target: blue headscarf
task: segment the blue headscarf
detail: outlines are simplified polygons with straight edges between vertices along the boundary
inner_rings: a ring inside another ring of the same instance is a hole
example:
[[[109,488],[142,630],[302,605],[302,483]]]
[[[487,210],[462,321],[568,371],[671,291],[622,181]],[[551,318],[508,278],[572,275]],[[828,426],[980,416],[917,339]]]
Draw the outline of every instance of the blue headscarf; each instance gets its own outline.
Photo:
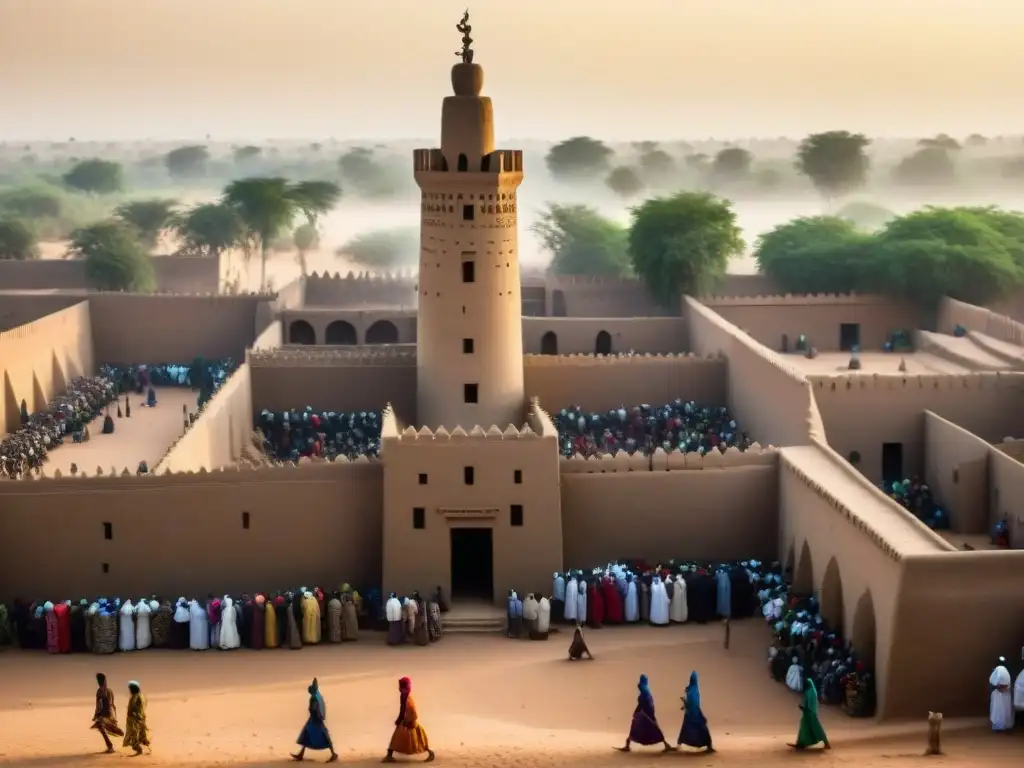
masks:
[[[687,711],[695,714],[700,711],[701,705],[697,671],[692,671],[689,679],[689,683],[686,689],[686,705]]]
[[[648,678],[646,674],[641,674],[639,680],[638,684],[638,688],[643,696],[651,697],[651,695],[648,682]]]

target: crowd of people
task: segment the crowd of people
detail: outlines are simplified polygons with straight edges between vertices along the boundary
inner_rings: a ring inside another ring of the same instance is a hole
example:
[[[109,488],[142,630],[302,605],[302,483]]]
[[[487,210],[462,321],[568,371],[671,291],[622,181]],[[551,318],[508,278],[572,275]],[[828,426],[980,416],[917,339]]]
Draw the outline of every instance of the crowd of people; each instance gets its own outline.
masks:
[[[727,408],[722,406],[709,407],[679,399],[661,406],[640,405],[627,409],[624,405],[603,413],[586,411],[578,406],[562,409],[553,418],[559,434],[561,453],[567,457],[577,454],[588,456],[625,450],[630,454],[638,452],[648,455],[660,447],[666,451],[695,452],[703,455],[715,448],[723,452],[730,447],[744,450],[754,442],[737,424]]]
[[[339,643],[357,640],[360,629],[385,629],[385,609],[378,590],[370,590],[362,595],[346,583],[329,596],[318,587],[249,595],[168,600],[154,597],[137,600],[101,597],[95,600],[14,602],[10,609],[0,605],[0,644],[15,642],[21,647],[53,653],[88,652],[99,654],[159,648],[199,650],[249,648],[299,648],[324,642]],[[388,643],[411,642],[422,645],[439,640],[443,634],[441,614],[448,610],[439,588],[429,602],[416,593],[400,600],[394,597],[387,604],[387,617],[391,616],[391,603],[397,601],[402,622],[400,635],[389,626]]]
[[[4,437],[0,443],[0,478],[21,479],[27,474],[41,469],[50,451],[55,450],[69,437],[76,443],[90,439],[89,426],[117,396],[117,390],[111,380],[103,376],[75,378],[63,393],[52,398],[42,411],[30,414],[25,399],[20,404],[20,428]]]
[[[230,359],[210,362],[198,359],[189,365],[175,364],[125,366],[101,365],[99,375],[73,379],[64,393],[54,396],[41,411],[30,414],[25,399],[20,404],[20,428],[0,440],[0,478],[19,479],[42,469],[49,453],[70,438],[75,443],[85,442],[93,438],[89,427],[95,419],[102,417],[101,435],[115,432],[115,421],[110,409],[116,406],[116,417],[130,417],[132,404],[128,394],[134,393],[145,398],[139,404],[150,408],[158,405],[154,387],[185,386],[199,390],[197,407],[201,407],[238,366]],[[197,415],[193,413],[184,417],[189,424]],[[123,407],[120,397],[124,394]]]
[[[296,462],[302,458],[333,460],[340,456],[352,460],[360,456],[379,457],[382,415],[377,411],[349,412],[315,412],[311,406],[304,409],[275,412],[265,409],[257,415],[255,427],[265,455],[274,460]]]
[[[816,698],[827,705],[839,705],[849,715],[855,717],[871,717],[875,711],[875,682],[873,672],[868,662],[858,656],[857,650],[827,623],[821,614],[819,601],[814,595],[798,596],[792,593],[779,569],[765,577],[758,593],[762,614],[773,630],[773,643],[769,650],[769,667],[771,676],[798,694],[804,695],[809,682],[813,685]]]
[[[916,476],[912,479],[905,479],[901,482],[894,482],[887,486],[883,483],[880,487],[885,493],[927,525],[934,530],[948,530],[950,526],[950,521],[948,513],[936,503],[928,485],[921,482]]]

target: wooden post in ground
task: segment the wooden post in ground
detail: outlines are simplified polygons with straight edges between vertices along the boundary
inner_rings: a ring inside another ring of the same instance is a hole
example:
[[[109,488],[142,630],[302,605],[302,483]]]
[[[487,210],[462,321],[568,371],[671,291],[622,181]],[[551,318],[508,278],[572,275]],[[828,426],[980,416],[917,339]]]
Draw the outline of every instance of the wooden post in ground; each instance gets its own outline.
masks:
[[[925,755],[941,755],[941,731],[943,716],[941,712],[928,712],[928,733],[927,746]]]
[[[726,618],[724,621],[724,649],[729,651],[730,644],[730,640],[731,628],[730,619]]]

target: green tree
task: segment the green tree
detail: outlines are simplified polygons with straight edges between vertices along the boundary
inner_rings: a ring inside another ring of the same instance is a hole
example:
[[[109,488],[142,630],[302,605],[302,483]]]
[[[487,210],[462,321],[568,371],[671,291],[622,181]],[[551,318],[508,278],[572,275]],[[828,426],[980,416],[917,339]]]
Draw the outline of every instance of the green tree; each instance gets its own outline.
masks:
[[[553,177],[564,180],[576,180],[599,179],[608,173],[613,151],[602,142],[586,136],[580,136],[568,139],[552,147],[547,154],[545,160],[547,168]]]
[[[700,295],[708,290],[726,271],[729,259],[743,253],[745,246],[735,213],[727,201],[706,193],[681,192],[672,196],[650,199],[632,210],[632,225],[628,235],[629,250],[634,270],[645,282],[652,294],[667,306],[674,306],[682,294]]]
[[[308,275],[307,266],[306,254],[319,246],[319,234],[315,226],[309,222],[305,222],[297,227],[293,233],[293,242],[297,252],[297,260],[299,264],[301,273],[304,276]]]
[[[181,252],[186,255],[209,257],[219,257],[221,253],[231,248],[242,246],[246,233],[245,225],[236,209],[223,203],[205,203],[199,204],[176,216],[172,222],[176,236],[182,244]]]
[[[717,178],[729,181],[739,180],[749,176],[753,161],[753,155],[746,149],[735,147],[731,147],[720,150],[716,155],[712,164],[712,171]]]
[[[318,223],[319,216],[333,209],[341,198],[342,192],[340,186],[334,182],[313,180],[294,183],[290,190],[290,195],[311,226],[315,229]]]
[[[676,174],[676,163],[674,158],[663,150],[656,148],[641,154],[638,161],[643,178],[651,185],[663,185],[670,181]]]
[[[956,164],[947,149],[937,146],[926,146],[901,160],[892,171],[893,178],[897,183],[906,186],[944,186],[952,184],[956,179]]]
[[[417,228],[397,228],[370,231],[359,235],[350,240],[336,250],[335,254],[339,257],[347,259],[356,264],[374,269],[385,270],[406,268],[417,264],[419,257],[419,232]]]
[[[865,230],[875,230],[883,226],[889,221],[894,218],[895,214],[882,206],[870,202],[854,201],[843,206],[835,215],[844,219]]]
[[[0,261],[11,260],[29,260],[39,258],[39,253],[36,238],[31,228],[23,220],[12,218],[0,218]]]
[[[268,251],[272,243],[282,232],[290,229],[299,208],[292,196],[289,181],[279,177],[257,177],[233,181],[224,190],[223,203],[235,209],[242,220],[254,244],[259,250],[261,258],[260,286],[263,291],[266,287],[266,263]]]
[[[1006,240],[1006,245],[1018,266],[1024,269],[1024,213],[1013,211],[1008,211],[995,206],[985,206],[981,207],[969,207],[961,209],[968,212],[989,227],[1003,236]]]
[[[118,163],[95,158],[79,161],[62,178],[65,185],[72,189],[93,194],[111,194],[121,191],[124,185],[123,167]]]
[[[247,145],[234,149],[233,154],[233,160],[235,164],[242,165],[254,161],[260,157],[262,150],[259,146],[253,145]]]
[[[644,183],[638,172],[634,168],[627,166],[620,166],[613,169],[609,174],[605,180],[606,186],[619,196],[628,198],[633,196],[640,192],[644,187]]]
[[[830,131],[807,136],[798,146],[795,165],[798,171],[809,179],[829,205],[836,198],[849,193],[861,187],[866,183],[870,162],[866,152],[871,142],[865,135],[844,131]]]
[[[781,224],[759,237],[755,246],[755,254],[759,272],[771,278],[784,292],[797,294],[812,293],[844,293],[858,290],[863,284],[865,256],[870,237],[861,231],[849,220],[832,216],[801,217]]]
[[[68,255],[85,260],[86,277],[92,287],[99,290],[117,291],[149,292],[155,289],[155,274],[151,259],[137,238],[134,229],[120,221],[113,220],[101,222],[75,231],[72,235]]]
[[[189,145],[177,148],[168,152],[164,159],[164,163],[171,176],[177,179],[195,179],[205,176],[209,153],[208,149],[202,145]]]
[[[32,220],[44,218],[56,218],[62,215],[62,199],[59,191],[46,185],[25,185],[0,191],[0,213],[28,220]]]
[[[919,147],[926,148],[940,148],[949,151],[957,151],[962,148],[960,143],[955,139],[944,133],[931,138],[925,138],[921,139],[917,142]]]
[[[173,226],[176,201],[167,199],[152,199],[148,200],[139,200],[125,203],[115,209],[114,216],[126,224],[134,228],[142,245],[151,251],[157,244],[161,235]]]
[[[620,276],[631,273],[631,265],[628,251],[628,233],[625,227],[600,215],[595,209],[581,205],[561,205],[550,203],[531,228],[545,249],[553,256],[548,271],[562,275],[589,275]]]

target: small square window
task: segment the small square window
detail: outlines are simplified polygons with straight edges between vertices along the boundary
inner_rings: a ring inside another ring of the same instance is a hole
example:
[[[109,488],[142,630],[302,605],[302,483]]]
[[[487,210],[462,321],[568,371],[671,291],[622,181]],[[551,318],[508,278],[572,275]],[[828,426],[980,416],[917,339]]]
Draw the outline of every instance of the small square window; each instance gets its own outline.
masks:
[[[522,484],[522,470],[514,470],[514,484]]]
[[[462,341],[462,348],[464,354],[474,354],[474,339],[470,338],[464,338]]]
[[[471,204],[467,205],[463,205],[463,220],[468,221],[473,221],[475,217],[475,207]]]
[[[103,522],[104,540],[113,540],[113,530],[112,523],[108,522]]]
[[[478,384],[474,383],[464,385],[464,402],[467,404],[474,404],[478,403]]]
[[[428,475],[425,473],[419,473],[418,478],[418,484],[423,486],[428,485]]]
[[[515,504],[510,507],[510,524],[514,527],[519,527],[523,526],[524,515],[523,514],[523,505]]]
[[[105,562],[101,564],[101,569],[103,574],[108,574],[110,569],[109,565],[110,564]]]
[[[250,513],[247,511],[242,511],[242,528],[246,530],[250,529]]]
[[[466,260],[462,262],[462,281],[465,283],[475,283],[475,262],[471,260]]]
[[[425,508],[421,507],[415,507],[413,510],[413,525],[414,529],[425,529]]]
[[[474,485],[475,480],[475,476],[474,467],[468,466],[464,468],[464,479],[465,485]]]

